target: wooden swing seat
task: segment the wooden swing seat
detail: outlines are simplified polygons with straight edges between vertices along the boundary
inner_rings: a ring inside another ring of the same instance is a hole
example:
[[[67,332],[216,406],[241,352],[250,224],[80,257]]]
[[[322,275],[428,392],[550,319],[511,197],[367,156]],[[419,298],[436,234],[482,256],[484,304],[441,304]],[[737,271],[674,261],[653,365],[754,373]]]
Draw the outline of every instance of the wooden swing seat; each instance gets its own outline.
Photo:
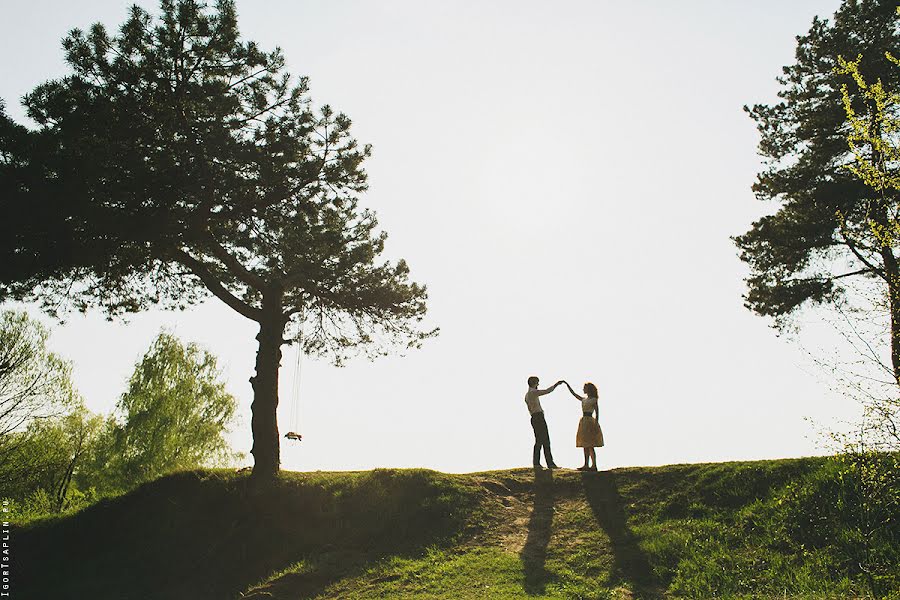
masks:
[[[289,440],[300,441],[302,440],[302,435],[298,433],[294,432],[290,431],[292,432],[288,432],[283,436]]]

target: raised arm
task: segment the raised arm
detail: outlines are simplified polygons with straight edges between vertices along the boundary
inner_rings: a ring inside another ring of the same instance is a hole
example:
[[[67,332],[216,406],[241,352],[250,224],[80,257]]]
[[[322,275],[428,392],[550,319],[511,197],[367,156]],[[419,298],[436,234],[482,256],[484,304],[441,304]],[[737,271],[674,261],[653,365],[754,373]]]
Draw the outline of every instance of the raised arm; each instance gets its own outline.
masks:
[[[539,396],[545,395],[550,393],[555,390],[556,387],[560,385],[564,381],[558,381],[550,387],[542,390],[537,390],[536,393]]]
[[[584,397],[581,396],[576,393],[567,382],[563,382],[574,397],[579,400],[584,400]]]

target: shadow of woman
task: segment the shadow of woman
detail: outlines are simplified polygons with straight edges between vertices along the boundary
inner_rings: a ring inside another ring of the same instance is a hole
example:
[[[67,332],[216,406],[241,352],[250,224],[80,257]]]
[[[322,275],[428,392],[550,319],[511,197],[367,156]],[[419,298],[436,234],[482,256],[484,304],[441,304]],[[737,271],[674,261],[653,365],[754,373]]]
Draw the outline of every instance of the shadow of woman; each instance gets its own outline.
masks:
[[[524,574],[524,587],[527,594],[532,595],[544,594],[547,583],[555,577],[545,569],[547,550],[551,535],[555,501],[552,470],[535,470],[533,506],[529,521],[527,538],[523,548],[520,553]]]
[[[610,581],[630,584],[636,598],[663,598],[662,587],[653,572],[646,554],[640,548],[636,537],[628,526],[624,509],[624,502],[618,491],[616,480],[616,474],[611,472],[597,473],[586,472],[582,474],[582,483],[586,498],[598,524],[608,535],[613,555],[613,567]]]

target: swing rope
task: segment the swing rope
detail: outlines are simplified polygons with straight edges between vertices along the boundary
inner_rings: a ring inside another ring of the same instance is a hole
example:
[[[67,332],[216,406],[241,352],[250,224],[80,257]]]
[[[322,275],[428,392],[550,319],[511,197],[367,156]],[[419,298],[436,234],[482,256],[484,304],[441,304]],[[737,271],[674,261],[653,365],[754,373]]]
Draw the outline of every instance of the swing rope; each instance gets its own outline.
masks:
[[[298,335],[297,348],[297,355],[294,367],[294,375],[291,392],[291,403],[289,417],[289,423],[290,431],[284,437],[290,440],[299,441],[303,438],[300,432],[300,395],[302,368],[303,349],[302,336],[302,325]]]

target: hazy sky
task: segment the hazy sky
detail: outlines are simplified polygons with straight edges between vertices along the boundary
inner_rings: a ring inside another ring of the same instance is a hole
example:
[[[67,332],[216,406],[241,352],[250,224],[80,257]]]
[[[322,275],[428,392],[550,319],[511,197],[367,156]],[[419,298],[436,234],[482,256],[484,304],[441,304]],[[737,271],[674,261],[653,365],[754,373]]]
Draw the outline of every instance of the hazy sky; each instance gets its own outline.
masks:
[[[855,407],[829,391],[796,342],[789,343],[741,305],[746,271],[729,239],[769,209],[749,191],[759,166],[755,125],[742,111],[743,104],[774,101],[781,66],[792,62],[796,35],[806,32],[814,15],[831,16],[838,1],[529,2],[299,1],[237,2],[242,33],[267,48],[282,46],[291,72],[310,76],[312,98],[349,114],[358,140],[375,145],[365,205],[374,209],[389,237],[388,253],[408,259],[414,278],[430,287],[429,322],[441,327],[441,336],[407,357],[353,362],[341,369],[305,357],[300,386],[302,444],[283,443],[282,463],[288,469],[341,469],[416,465],[457,472],[529,465],[533,437],[523,399],[528,376],[598,384],[606,447],[597,452],[600,467],[799,456],[820,452],[819,439],[805,417],[824,424],[852,415]],[[101,315],[75,316],[54,330],[51,347],[75,363],[75,379],[91,410],[107,412],[113,407],[136,361],[163,326],[219,355],[231,390],[241,403],[241,423],[232,436],[236,449],[247,451],[256,326],[214,299],[188,313],[146,313],[125,324],[105,322]],[[11,2],[0,25],[0,45],[6,66],[0,90],[12,114],[24,120],[16,99],[44,80],[64,73],[60,40],[69,29],[101,21],[113,30],[126,18],[127,3],[112,0],[66,1]],[[557,463],[580,465],[581,451],[573,443],[581,406],[562,388],[543,400]],[[296,353],[286,349],[281,382],[281,430],[288,431]],[[812,348],[826,340],[807,333],[800,341]]]

